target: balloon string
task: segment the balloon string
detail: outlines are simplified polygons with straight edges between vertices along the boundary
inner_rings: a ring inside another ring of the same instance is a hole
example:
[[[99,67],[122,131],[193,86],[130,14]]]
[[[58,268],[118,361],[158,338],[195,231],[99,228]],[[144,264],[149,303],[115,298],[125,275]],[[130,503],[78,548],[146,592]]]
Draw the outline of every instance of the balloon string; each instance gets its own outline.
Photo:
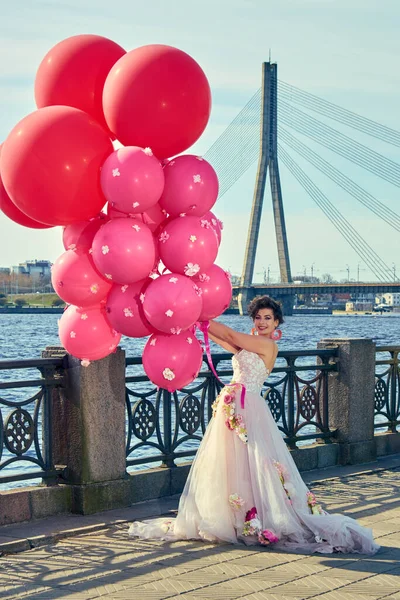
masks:
[[[206,353],[207,359],[212,372],[217,380],[225,387],[241,387],[241,407],[243,410],[245,405],[245,401],[246,387],[241,383],[233,383],[226,385],[224,383],[219,377],[215,369],[212,359],[208,332],[209,326],[209,321],[202,322],[197,322],[196,325],[199,330],[203,332]]]

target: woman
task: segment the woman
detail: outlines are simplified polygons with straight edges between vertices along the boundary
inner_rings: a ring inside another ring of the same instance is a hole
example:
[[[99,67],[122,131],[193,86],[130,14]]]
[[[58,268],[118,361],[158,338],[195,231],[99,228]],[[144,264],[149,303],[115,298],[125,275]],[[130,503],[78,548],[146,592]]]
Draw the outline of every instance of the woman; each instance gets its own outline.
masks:
[[[209,541],[268,545],[285,550],[329,553],[336,552],[375,553],[380,548],[373,540],[372,531],[359,525],[355,519],[339,514],[328,514],[322,509],[304,483],[266,403],[260,394],[262,385],[272,370],[278,353],[275,331],[283,321],[281,305],[266,295],[254,299],[247,308],[254,324],[253,335],[243,334],[215,321],[210,321],[209,334],[212,340],[234,355],[232,359],[234,373],[232,383],[224,387],[213,405],[213,415],[192,465],[180,502],[176,519],[153,519],[144,523],[134,522],[128,533],[133,536],[171,540],[182,539],[200,539]]]

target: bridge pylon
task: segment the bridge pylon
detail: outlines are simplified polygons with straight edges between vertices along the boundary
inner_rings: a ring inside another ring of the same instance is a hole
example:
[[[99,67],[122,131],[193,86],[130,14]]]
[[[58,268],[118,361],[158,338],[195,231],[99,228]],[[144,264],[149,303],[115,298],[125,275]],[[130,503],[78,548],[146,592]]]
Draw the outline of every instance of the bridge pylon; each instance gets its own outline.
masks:
[[[292,282],[282,195],[278,164],[277,141],[277,63],[265,62],[262,65],[261,125],[260,130],[260,148],[258,166],[247,240],[243,270],[241,280],[241,291],[238,297],[240,314],[245,314],[248,302],[254,296],[254,292],[251,288],[253,278],[264,196],[267,174],[269,169],[271,191],[281,282],[288,283]]]

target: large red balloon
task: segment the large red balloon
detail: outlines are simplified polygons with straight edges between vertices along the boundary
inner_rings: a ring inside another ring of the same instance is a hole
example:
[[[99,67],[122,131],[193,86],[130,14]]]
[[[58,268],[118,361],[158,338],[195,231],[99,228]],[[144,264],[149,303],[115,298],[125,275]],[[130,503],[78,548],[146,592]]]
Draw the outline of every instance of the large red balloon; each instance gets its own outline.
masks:
[[[100,187],[100,169],[106,158],[114,150],[111,141],[105,130],[87,114],[77,109],[64,106],[53,106],[40,109],[27,116],[15,126],[3,144],[0,164],[4,185],[11,199],[17,207],[34,220],[51,225],[67,225],[72,222],[89,219],[97,215],[106,202]]]
[[[51,226],[40,223],[30,218],[18,209],[12,201],[8,195],[6,191],[0,173],[0,210],[9,218],[16,223],[23,226],[35,229],[43,229],[51,227]],[[2,145],[0,145],[0,157],[1,153]]]
[[[161,159],[181,153],[192,145],[200,137],[206,126],[211,112],[211,94],[209,84],[203,71],[196,61],[187,54],[179,49],[163,45],[147,45],[128,52],[113,66],[106,80],[103,95],[103,106],[105,118],[110,129],[122,144],[151,148],[154,154]]]
[[[20,225],[34,229],[44,229],[49,228],[52,226],[40,223],[30,218],[17,208],[11,200],[8,195],[5,189],[2,181],[0,176],[0,210],[9,218],[16,223]]]
[[[82,110],[89,114],[105,127],[107,127],[102,109],[102,98],[104,83],[111,68],[126,52],[123,48],[111,40],[101,36],[88,34],[72,36],[56,44],[46,55],[39,66],[35,81],[35,99],[38,108],[54,105],[64,105],[74,107]]]

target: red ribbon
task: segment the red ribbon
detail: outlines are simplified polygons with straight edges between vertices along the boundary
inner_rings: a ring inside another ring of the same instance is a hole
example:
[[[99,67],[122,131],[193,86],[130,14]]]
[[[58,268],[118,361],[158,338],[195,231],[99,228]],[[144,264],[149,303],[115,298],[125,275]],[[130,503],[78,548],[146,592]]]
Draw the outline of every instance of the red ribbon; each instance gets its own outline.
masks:
[[[211,370],[218,381],[225,387],[234,387],[241,386],[241,408],[244,409],[245,405],[245,401],[246,387],[241,383],[237,383],[225,384],[219,377],[214,367],[211,354],[209,338],[208,333],[209,325],[209,321],[202,322],[197,322],[196,327],[203,333],[205,346],[206,354]]]

